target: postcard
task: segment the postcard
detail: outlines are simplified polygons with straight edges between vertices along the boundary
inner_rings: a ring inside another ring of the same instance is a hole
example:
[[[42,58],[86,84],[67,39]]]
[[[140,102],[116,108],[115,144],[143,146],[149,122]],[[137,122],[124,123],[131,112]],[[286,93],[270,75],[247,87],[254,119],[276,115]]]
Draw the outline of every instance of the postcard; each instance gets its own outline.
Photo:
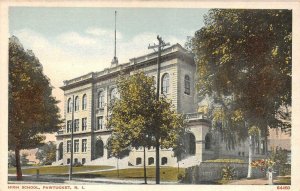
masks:
[[[297,136],[299,123],[297,116],[299,112],[299,68],[296,64],[299,59],[299,25],[297,21],[299,14],[299,1],[257,2],[233,1],[228,2],[186,1],[126,1],[122,2],[94,1],[3,1],[1,5],[1,94],[3,110],[1,117],[2,129],[1,190],[151,190],[299,190],[299,153]]]

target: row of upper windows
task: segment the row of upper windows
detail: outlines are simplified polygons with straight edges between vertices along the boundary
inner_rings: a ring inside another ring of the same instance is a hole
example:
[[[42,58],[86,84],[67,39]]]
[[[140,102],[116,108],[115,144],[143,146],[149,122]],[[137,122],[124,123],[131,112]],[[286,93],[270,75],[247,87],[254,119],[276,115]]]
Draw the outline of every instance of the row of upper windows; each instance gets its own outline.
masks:
[[[86,110],[87,106],[87,96],[85,93],[82,97],[82,110]],[[74,106],[74,110],[77,111],[79,110],[80,106],[79,96],[77,96],[75,97]],[[68,114],[70,112],[72,112],[73,108],[73,103],[71,98],[68,99],[67,107],[68,105],[67,110]]]
[[[82,131],[86,131],[87,127],[87,118],[82,118],[81,123]],[[80,131],[79,130],[79,119],[75,119],[74,122],[74,127],[73,131],[76,132]],[[71,132],[72,130],[72,120],[68,120],[67,123],[67,133]]]
[[[98,118],[97,116],[97,122],[95,128],[95,130],[102,130],[104,129],[104,125],[103,116],[99,116]],[[86,131],[87,127],[87,118],[82,118],[81,123],[82,131]],[[78,132],[79,130],[79,119],[75,119],[74,122],[74,127],[73,132]],[[67,133],[71,132],[72,130],[72,120],[68,120],[67,123]]]
[[[73,151],[74,153],[78,153],[79,151],[79,139],[75,139],[73,145]],[[86,152],[87,150],[87,139],[82,139],[81,150],[81,152]],[[68,140],[67,143],[67,153],[71,152],[71,140]]]
[[[168,73],[164,73],[162,77],[161,88],[161,93],[166,95],[167,94],[169,93],[170,89],[170,78]],[[97,107],[99,108],[103,108],[105,104],[105,98],[104,91],[99,91],[97,98]],[[190,95],[191,89],[190,81],[190,77],[187,75],[185,75],[184,82],[184,93],[188,95]],[[119,97],[118,93],[117,88],[112,88],[110,94],[110,101],[113,102],[114,102],[115,99]],[[85,93],[82,98],[82,110],[86,110],[87,104],[87,97]],[[72,100],[70,97],[68,100],[68,104],[67,113],[72,112],[73,104],[72,105]],[[79,110],[79,98],[77,95],[75,98],[75,102],[74,106],[76,112],[77,111]]]

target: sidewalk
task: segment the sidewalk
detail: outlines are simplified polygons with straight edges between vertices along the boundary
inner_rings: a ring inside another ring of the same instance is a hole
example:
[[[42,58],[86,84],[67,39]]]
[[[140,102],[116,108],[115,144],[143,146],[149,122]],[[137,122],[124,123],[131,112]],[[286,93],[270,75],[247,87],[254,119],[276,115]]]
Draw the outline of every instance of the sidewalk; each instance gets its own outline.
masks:
[[[263,178],[259,179],[246,179],[234,180],[227,184],[230,185],[268,185],[268,180]]]
[[[69,181],[68,177],[60,177],[48,175],[40,175],[38,179],[35,175],[27,175],[23,176],[23,180],[21,181],[16,181],[16,179],[15,175],[10,175],[8,178],[8,182],[14,184],[50,184],[48,183],[55,184],[84,184],[82,185],[91,184],[144,184],[144,180],[142,179],[122,179],[102,178],[74,178],[73,177],[71,181]],[[167,182],[161,181],[161,184],[177,184],[177,182]],[[155,180],[147,180],[148,185],[149,184],[155,184]]]

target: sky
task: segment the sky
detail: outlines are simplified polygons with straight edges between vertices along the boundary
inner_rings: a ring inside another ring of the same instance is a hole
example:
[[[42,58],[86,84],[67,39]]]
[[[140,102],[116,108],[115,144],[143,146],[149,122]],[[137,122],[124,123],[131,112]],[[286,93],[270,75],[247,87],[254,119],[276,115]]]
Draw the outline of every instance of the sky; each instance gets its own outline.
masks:
[[[166,8],[97,8],[45,7],[9,7],[9,36],[15,35],[23,45],[25,49],[32,50],[43,66],[44,70],[44,74],[50,78],[50,82],[53,87],[53,95],[60,101],[59,106],[63,116],[63,92],[59,87],[63,86],[63,81],[67,80],[92,72],[100,71],[106,68],[110,67],[111,61],[114,55],[114,12],[117,11],[117,55],[120,64],[128,62],[130,58],[134,58],[154,51],[147,48],[149,44],[157,43],[156,35],[160,35],[166,42],[173,44],[178,43],[183,46],[188,36],[191,36],[204,25],[203,19],[203,15],[207,13],[208,9]]]

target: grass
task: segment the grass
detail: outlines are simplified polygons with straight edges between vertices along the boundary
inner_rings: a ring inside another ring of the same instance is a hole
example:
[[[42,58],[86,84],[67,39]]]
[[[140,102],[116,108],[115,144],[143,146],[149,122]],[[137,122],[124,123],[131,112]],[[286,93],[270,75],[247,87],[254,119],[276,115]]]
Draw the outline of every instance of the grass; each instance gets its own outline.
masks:
[[[89,175],[87,176],[104,177],[113,178],[132,179],[143,179],[144,177],[144,172],[143,168],[130,168],[128,169],[123,169],[119,170],[119,177],[118,176],[118,171],[116,170],[115,170],[100,172],[89,173],[80,175],[80,176]],[[162,181],[177,181],[178,169],[178,168],[174,167],[161,167],[160,172],[160,177]],[[155,179],[155,167],[147,167],[147,178],[151,180]],[[179,169],[179,173],[184,175],[185,169],[183,168],[179,168]]]
[[[85,173],[76,174],[72,175],[75,177],[90,178],[101,177],[121,179],[144,179],[144,173],[143,168],[137,168],[119,169],[119,177],[117,169],[100,172],[88,172],[94,170],[100,170],[109,169],[113,166],[82,166],[80,167],[73,167],[73,172],[83,172]],[[51,175],[66,176],[69,170],[69,166],[41,166],[39,167],[34,167],[27,169],[22,169],[22,174],[34,175],[36,174],[36,170],[39,169],[39,175]],[[160,177],[162,181],[169,181],[173,182],[177,181],[178,172],[178,168],[174,167],[160,167]],[[147,176],[148,180],[155,180],[155,167],[147,167]],[[8,171],[9,174],[16,174],[16,169],[11,167]],[[179,173],[184,175],[185,171],[185,168],[179,168]]]
[[[22,173],[25,174],[36,174],[38,168],[39,170],[39,174],[61,174],[68,173],[69,171],[69,166],[38,166],[36,167],[29,168],[27,169],[22,169]],[[111,166],[82,166],[80,167],[73,167],[73,172],[78,172],[96,170],[100,170],[109,169],[113,167]],[[15,168],[11,168],[7,170],[9,174],[14,174],[16,173],[16,169]]]
[[[276,178],[278,179],[274,180],[274,184],[279,185],[291,185],[291,177],[289,176],[285,176],[287,177],[278,177]]]

